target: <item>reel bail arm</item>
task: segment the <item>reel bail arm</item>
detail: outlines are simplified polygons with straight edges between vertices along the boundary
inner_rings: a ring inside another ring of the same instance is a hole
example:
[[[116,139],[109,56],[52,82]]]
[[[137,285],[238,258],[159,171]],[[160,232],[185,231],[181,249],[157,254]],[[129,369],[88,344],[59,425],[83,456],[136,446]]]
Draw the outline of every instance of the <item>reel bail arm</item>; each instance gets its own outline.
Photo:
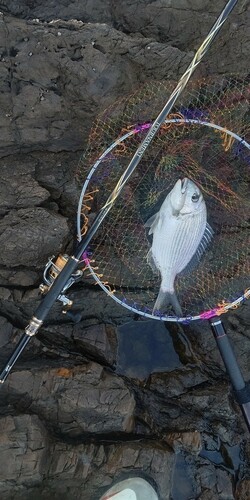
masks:
[[[50,257],[45,267],[43,275],[44,283],[40,284],[39,288],[42,294],[42,295],[46,295],[50,289],[56,279],[68,261],[70,257],[66,254],[60,254],[55,260],[55,256]],[[73,273],[71,275],[58,296],[56,300],[61,301],[64,306],[63,312],[65,315],[74,303],[63,293],[67,290],[76,282],[80,280],[83,274],[82,270],[78,269]]]

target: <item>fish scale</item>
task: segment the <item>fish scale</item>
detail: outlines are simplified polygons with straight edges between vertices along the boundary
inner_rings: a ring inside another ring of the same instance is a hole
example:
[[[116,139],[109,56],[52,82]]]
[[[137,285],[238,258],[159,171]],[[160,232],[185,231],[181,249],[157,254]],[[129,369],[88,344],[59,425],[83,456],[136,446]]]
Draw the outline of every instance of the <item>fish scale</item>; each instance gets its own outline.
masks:
[[[164,273],[164,284],[172,277],[172,283],[174,283],[175,276],[183,270],[190,260],[190,256],[194,254],[204,232],[204,229],[201,234],[191,218],[185,222],[184,220],[176,221],[176,222],[171,235],[170,231],[161,241],[161,243],[158,247],[159,251],[162,255],[162,261],[169,264],[165,268],[161,265],[159,270]],[[199,221],[199,227],[202,223],[202,220]],[[154,255],[154,245],[152,248]],[[168,269],[172,271],[168,274]],[[159,261],[156,256],[157,263]],[[167,231],[166,227],[165,231]]]

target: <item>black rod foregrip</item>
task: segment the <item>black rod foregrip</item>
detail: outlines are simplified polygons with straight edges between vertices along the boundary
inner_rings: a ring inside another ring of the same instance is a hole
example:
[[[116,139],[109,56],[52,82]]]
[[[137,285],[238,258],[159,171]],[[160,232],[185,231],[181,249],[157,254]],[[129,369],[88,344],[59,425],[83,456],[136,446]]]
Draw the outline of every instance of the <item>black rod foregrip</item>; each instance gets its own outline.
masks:
[[[223,361],[232,384],[237,401],[241,407],[245,420],[249,430],[250,430],[250,392],[241,372],[241,371],[231,345],[230,340],[227,335],[224,327],[222,321],[218,318],[211,318],[210,322],[213,333]]]

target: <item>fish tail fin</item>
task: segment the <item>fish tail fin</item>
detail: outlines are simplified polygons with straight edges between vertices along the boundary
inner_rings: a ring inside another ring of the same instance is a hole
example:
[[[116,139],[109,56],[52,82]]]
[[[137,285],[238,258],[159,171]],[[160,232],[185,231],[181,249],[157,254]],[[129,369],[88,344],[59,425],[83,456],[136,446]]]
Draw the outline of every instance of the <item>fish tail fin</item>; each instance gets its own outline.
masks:
[[[175,292],[172,292],[174,293],[163,291],[160,287],[160,290],[153,309],[153,314],[158,311],[164,312],[165,309],[166,311],[167,306],[171,305],[173,310],[176,315],[176,316],[181,317],[183,316],[182,310]]]

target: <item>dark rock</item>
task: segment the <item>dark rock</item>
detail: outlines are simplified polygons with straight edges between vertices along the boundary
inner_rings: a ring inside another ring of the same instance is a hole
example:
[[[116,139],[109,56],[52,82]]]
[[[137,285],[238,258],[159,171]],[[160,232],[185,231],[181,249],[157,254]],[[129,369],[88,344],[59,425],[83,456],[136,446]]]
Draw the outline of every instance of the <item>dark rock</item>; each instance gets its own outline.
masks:
[[[31,3],[26,0],[11,0],[2,5],[3,12],[28,19],[35,19],[43,21],[51,21],[56,26],[65,26],[65,20],[77,20],[90,23],[107,23],[120,31],[133,36],[144,35],[142,36],[164,44],[170,44],[184,51],[193,50],[198,47],[209,31],[225,4],[222,0],[218,2],[207,2],[206,5],[193,1],[191,6],[186,0],[179,0],[175,3],[171,2],[167,5],[161,0],[146,2],[144,0],[130,1],[123,5],[118,2],[105,0],[105,2],[91,1],[83,4],[78,2],[67,4],[63,1],[50,1],[46,9],[37,0]],[[244,1],[241,7],[237,5],[231,14],[215,45],[211,47],[211,56],[207,61],[209,68],[220,73],[230,72],[232,67],[236,73],[247,67],[249,47],[249,40],[247,36],[247,29],[249,17],[249,11]],[[77,25],[77,21],[70,21],[67,26],[71,24]]]
[[[195,478],[199,481],[200,485],[199,485],[202,492],[198,498],[204,500],[214,499],[219,500],[234,500],[234,496],[232,488],[232,481],[229,474],[225,471],[218,469],[215,472],[210,466],[204,466],[200,468],[200,472],[199,477]]]
[[[126,386],[125,382],[120,378],[108,372],[96,363],[89,363],[84,366],[73,367],[61,366],[55,369],[45,368],[38,370],[13,372],[5,383],[3,395],[10,402],[14,408],[21,408],[22,412],[28,409],[46,422],[46,426],[65,437],[79,437],[89,433],[104,435],[117,432],[124,433],[131,433],[134,428],[134,420],[135,400],[133,394]]]
[[[250,498],[250,479],[244,479],[238,483],[236,491],[236,497],[235,495],[236,500],[249,500]]]
[[[4,163],[1,167],[0,174],[0,212],[2,215],[12,208],[25,208],[39,205],[49,198],[49,192],[39,185],[34,176],[35,172],[34,166],[26,160],[25,164],[15,162],[15,167],[13,170],[13,159],[9,158],[6,158]]]
[[[191,374],[188,370],[178,374],[174,371],[172,375],[154,374],[151,378],[150,391],[140,391],[141,406],[140,413],[140,419],[146,423],[157,432],[174,431],[181,430],[182,432],[195,430],[204,431],[210,429],[223,440],[229,443],[241,439],[242,433],[246,432],[239,407],[233,403],[232,397],[230,394],[231,390],[227,385],[216,382],[216,391],[210,381],[206,381],[197,369],[193,368],[193,378],[189,379]],[[191,384],[189,389],[185,385]]]
[[[116,361],[116,353],[117,345],[116,330],[113,325],[102,324],[100,325],[94,325],[83,329],[80,325],[76,325],[73,329],[72,335],[76,346],[78,350],[82,351],[86,354],[89,355],[95,359],[99,359],[103,363],[107,363],[111,365],[114,365]]]
[[[93,359],[104,365],[114,367],[116,363],[117,339],[116,332],[116,328],[112,325],[102,323],[98,325],[98,320],[92,320],[92,325],[88,325],[89,322],[83,316],[79,323],[75,324],[69,318],[69,322],[63,324],[63,329],[60,323],[60,315],[58,318],[58,324],[48,325],[40,330],[39,339],[41,343],[42,352],[47,353],[54,353],[58,356],[67,355],[76,358],[76,356],[80,359]],[[66,315],[61,315],[62,321]]]
[[[38,207],[26,208],[13,211],[6,215],[0,223],[0,245],[2,249],[0,257],[0,263],[10,267],[15,267],[20,265],[27,266],[37,266],[37,263],[44,265],[49,255],[57,252],[65,243],[68,232],[68,226],[65,218],[57,214],[49,212],[43,208]]]
[[[0,470],[0,484],[4,482],[5,486],[1,492],[1,497],[5,499],[12,498],[12,494],[19,490],[22,492],[24,483],[29,488],[34,487],[41,482],[46,472],[48,462],[47,458],[49,447],[47,432],[42,423],[36,415],[26,415],[16,416],[8,416],[1,418],[0,461],[1,465]]]
[[[128,1],[125,8],[117,2],[113,2],[113,13],[115,20],[115,25],[118,29],[123,30],[127,33],[141,33],[146,37],[152,37],[157,41],[172,45],[174,40],[174,46],[182,50],[191,50],[198,47],[211,28],[219,13],[225,7],[225,3],[221,0],[217,3],[213,2],[207,2],[205,6],[198,1],[192,2],[191,6],[187,0],[180,0],[177,2],[170,2],[167,4],[161,0],[157,0],[152,2],[145,2],[141,0],[136,1],[138,2]],[[240,46],[243,41],[243,58],[247,56],[249,41],[244,26],[248,25],[249,13],[245,3],[234,10],[228,20],[226,26],[220,34],[220,38],[211,48],[208,64],[221,69],[218,71],[224,73],[231,64],[237,72],[236,67],[241,64],[235,53],[235,48]],[[228,53],[230,53],[230,57],[226,58]]]
[[[73,30],[67,26],[59,29],[57,25],[23,21],[11,18],[4,18],[0,48],[2,52],[3,71],[2,96],[1,102],[3,113],[0,125],[2,135],[1,154],[5,155],[21,149],[25,150],[46,149],[51,151],[72,150],[82,147],[83,139],[87,136],[93,116],[102,101],[102,106],[107,104],[122,92],[129,91],[135,83],[141,80],[141,69],[144,68],[144,78],[153,72],[161,79],[168,74],[169,78],[177,71],[182,71],[190,60],[190,56],[176,48],[166,47],[157,42],[140,37],[132,38],[104,24],[87,24],[80,26],[76,23]]]
[[[25,414],[21,416],[7,417],[1,419],[1,427],[3,434],[0,444],[1,453],[0,458],[1,467],[0,472],[0,482],[4,481],[5,489],[1,491],[1,499],[6,500],[30,500],[34,497],[38,499],[59,499],[66,491],[76,499],[97,500],[112,483],[118,479],[127,477],[130,472],[134,473],[143,471],[143,477],[150,476],[150,480],[157,484],[157,488],[162,499],[168,498],[171,487],[171,480],[174,463],[174,455],[159,443],[155,443],[153,447],[150,441],[113,444],[104,443],[99,445],[83,443],[76,446],[71,444],[53,440],[49,437],[43,425],[37,416]]]
[[[101,0],[89,1],[86,3],[76,1],[69,4],[67,2],[63,1],[50,0],[46,6],[46,10],[44,7],[39,1],[34,0],[31,2],[24,0],[17,2],[14,0],[10,0],[10,2],[3,3],[1,7],[3,11],[19,17],[23,17],[29,19],[39,19],[43,21],[55,21],[58,17],[64,20],[73,20],[80,19],[85,22],[108,22],[112,20],[111,13],[111,4],[110,0],[100,1]]]
[[[68,295],[73,302],[73,310],[81,311],[81,324],[75,325],[66,314],[62,314],[63,305],[57,302],[54,304],[53,309],[49,315],[42,330],[48,341],[52,344],[59,345],[63,337],[67,343],[73,341],[72,345],[76,346],[73,340],[73,329],[80,347],[81,342],[80,336],[83,340],[84,332],[81,336],[81,329],[94,327],[102,323],[106,324],[105,329],[115,325],[124,323],[131,318],[131,314],[125,309],[118,305],[113,303],[108,296],[101,291],[98,287],[90,288],[81,287],[74,290],[69,290]],[[27,321],[41,301],[41,294],[37,287],[28,289],[24,289],[15,288],[10,292],[8,288],[0,288],[2,312],[6,311],[6,315],[13,315],[21,322]],[[108,342],[112,348],[112,358],[116,349],[111,330],[108,334],[109,338]]]
[[[57,204],[62,215],[66,216],[70,216],[74,225],[74,232],[75,230],[75,224],[76,212],[79,200],[80,189],[76,182],[75,174],[79,160],[79,153],[68,153],[64,151],[56,154],[44,152],[43,154],[39,153],[32,153],[32,159],[36,166],[35,176],[38,183],[48,190],[52,198]]]
[[[11,286],[16,286],[29,287],[33,285],[38,282],[38,280],[39,274],[33,271],[27,270],[19,270],[17,271],[13,270],[8,273],[8,284]],[[1,274],[1,276],[4,276],[4,272],[2,269]]]
[[[199,454],[202,448],[201,435],[199,432],[195,431],[194,432],[172,433],[168,434],[164,436],[164,441],[177,453],[181,451],[186,451],[192,454]]]
[[[9,378],[1,388],[0,479],[0,497],[4,500],[58,500],[62,497],[89,500],[97,500],[114,481],[135,474],[149,479],[157,489],[160,499],[186,500],[190,498],[228,500],[248,498],[249,440],[240,410],[233,397],[231,387],[208,323],[193,324],[181,337],[177,331],[171,332],[172,346],[179,364],[155,371],[153,367],[141,378],[128,371],[123,376],[113,373],[117,360],[117,326],[131,320],[132,314],[93,285],[91,278],[85,272],[83,281],[68,291],[74,302],[73,309],[81,311],[81,322],[75,326],[56,303],[36,339],[32,339]],[[23,333],[23,329],[41,301],[38,286],[47,257],[62,250],[71,253],[75,232],[75,214],[80,190],[74,178],[80,156],[97,113],[111,105],[118,110],[114,117],[114,139],[121,131],[115,121],[123,106],[113,102],[146,82],[154,81],[142,107],[134,112],[135,122],[159,111],[152,98],[158,87],[160,107],[165,102],[174,83],[169,82],[167,88],[160,80],[178,80],[223,7],[225,2],[179,2],[143,1],[121,3],[112,1],[67,2],[63,0],[44,2],[36,0],[5,0],[1,3],[0,26],[0,141],[1,145],[0,188],[0,298],[1,366],[5,361]],[[248,23],[249,10],[245,2],[236,6],[196,74],[196,78],[217,74],[247,74],[249,54]],[[249,380],[249,304],[225,317],[225,323],[245,378]],[[128,114],[124,110],[122,127],[126,127]],[[127,284],[136,283],[132,272]],[[133,347],[139,344],[135,330]],[[138,266],[138,256],[134,256],[134,265]],[[138,352],[138,367],[143,358]],[[162,339],[160,348],[167,349]]]
[[[0,347],[1,349],[8,344],[12,334],[13,327],[8,321],[6,318],[0,316],[0,326],[1,334]]]

